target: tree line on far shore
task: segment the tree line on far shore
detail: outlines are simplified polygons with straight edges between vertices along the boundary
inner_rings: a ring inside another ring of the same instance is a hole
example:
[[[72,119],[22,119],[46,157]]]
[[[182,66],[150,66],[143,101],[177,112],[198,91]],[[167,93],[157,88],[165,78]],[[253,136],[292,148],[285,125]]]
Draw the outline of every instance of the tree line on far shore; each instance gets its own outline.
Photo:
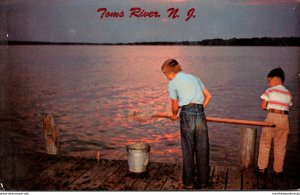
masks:
[[[187,41],[169,42],[165,41],[151,42],[144,42],[122,43],[86,43],[78,42],[80,43],[72,42],[73,43],[65,42],[50,42],[28,41],[0,41],[0,45],[186,45],[217,46],[300,46],[300,37],[283,37],[279,38],[265,37],[260,38],[243,38],[221,39],[208,39],[200,41]]]

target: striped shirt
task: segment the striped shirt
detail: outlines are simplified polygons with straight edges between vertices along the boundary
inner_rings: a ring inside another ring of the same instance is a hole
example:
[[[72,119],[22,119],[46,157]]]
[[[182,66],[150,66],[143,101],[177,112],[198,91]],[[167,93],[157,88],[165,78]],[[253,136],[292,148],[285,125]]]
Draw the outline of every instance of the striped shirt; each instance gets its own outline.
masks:
[[[292,106],[292,97],[289,91],[282,85],[277,85],[267,89],[261,96],[260,98],[268,102],[267,106],[267,110],[271,109],[284,110],[288,111],[289,110],[289,106]]]

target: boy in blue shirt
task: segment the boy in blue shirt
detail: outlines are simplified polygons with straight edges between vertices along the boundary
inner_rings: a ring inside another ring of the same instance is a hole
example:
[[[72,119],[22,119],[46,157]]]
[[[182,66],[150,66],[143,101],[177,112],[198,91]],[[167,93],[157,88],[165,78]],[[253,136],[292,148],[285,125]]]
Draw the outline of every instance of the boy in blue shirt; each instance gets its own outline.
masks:
[[[210,93],[199,78],[183,72],[179,63],[174,59],[167,59],[161,67],[162,72],[164,73],[168,80],[170,80],[168,86],[169,96],[171,100],[172,108],[172,113],[171,118],[175,121],[180,107],[180,125],[181,143],[183,158],[183,165],[182,180],[184,188],[189,189],[195,187],[194,184],[195,169],[196,171],[196,186],[201,188],[207,186],[209,175],[209,145],[207,124],[204,112],[204,107],[205,109],[212,98]],[[196,161],[196,165],[194,165],[194,158]]]

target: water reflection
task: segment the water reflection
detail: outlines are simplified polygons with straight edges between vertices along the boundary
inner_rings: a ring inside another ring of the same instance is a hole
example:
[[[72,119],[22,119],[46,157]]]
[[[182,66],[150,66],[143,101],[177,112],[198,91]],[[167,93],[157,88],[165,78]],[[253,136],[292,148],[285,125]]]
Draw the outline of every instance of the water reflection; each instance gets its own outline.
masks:
[[[294,98],[294,106],[291,112],[291,121],[292,129],[287,153],[293,153],[295,145],[299,144],[297,138],[299,134],[299,79],[293,75],[299,71],[298,61],[300,52],[298,48],[285,48],[287,55],[280,55],[283,48],[219,47],[150,46],[56,46],[10,46],[8,69],[3,74],[7,75],[6,86],[6,95],[9,100],[6,108],[2,107],[3,112],[2,123],[9,122],[10,137],[27,149],[33,151],[42,151],[44,146],[42,133],[41,118],[44,113],[54,114],[57,126],[61,133],[61,147],[63,155],[73,155],[94,157],[97,151],[101,151],[101,158],[118,159],[125,159],[127,154],[124,146],[136,143],[145,142],[151,145],[151,159],[155,161],[172,161],[177,162],[181,157],[179,123],[165,119],[155,119],[143,121],[127,121],[126,116],[130,110],[137,110],[146,117],[154,113],[170,112],[170,102],[167,91],[167,81],[160,71],[161,64],[166,58],[176,57],[182,64],[184,70],[200,76],[204,83],[210,90],[214,97],[213,101],[206,111],[209,116],[246,119],[253,120],[263,120],[265,113],[259,110],[259,97],[266,87],[265,76],[274,66],[280,66],[286,70],[288,88],[292,91]],[[239,130],[241,126],[209,123],[209,135],[211,147],[211,159],[212,163],[238,164]]]

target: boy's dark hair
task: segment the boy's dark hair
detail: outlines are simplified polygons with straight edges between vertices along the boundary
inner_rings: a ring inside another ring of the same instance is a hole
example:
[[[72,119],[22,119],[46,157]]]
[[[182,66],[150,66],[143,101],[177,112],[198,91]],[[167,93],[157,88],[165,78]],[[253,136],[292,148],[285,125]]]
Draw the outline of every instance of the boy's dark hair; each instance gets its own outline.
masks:
[[[163,64],[161,68],[162,71],[167,73],[172,72],[177,73],[182,71],[181,67],[177,60],[173,59],[170,59],[166,60]]]
[[[270,72],[267,77],[269,78],[278,77],[281,79],[282,83],[284,83],[285,77],[284,71],[279,67],[277,68],[276,68],[270,71]]]

